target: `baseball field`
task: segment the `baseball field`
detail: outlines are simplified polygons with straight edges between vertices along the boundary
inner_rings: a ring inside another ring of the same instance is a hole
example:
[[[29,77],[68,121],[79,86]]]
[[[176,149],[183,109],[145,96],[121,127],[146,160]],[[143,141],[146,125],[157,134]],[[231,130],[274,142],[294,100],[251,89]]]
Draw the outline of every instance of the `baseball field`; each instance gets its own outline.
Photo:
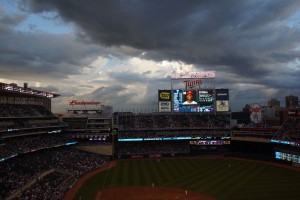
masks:
[[[124,198],[111,197],[107,199],[173,199],[171,198],[163,197],[162,193],[167,193],[166,189],[177,189],[178,193],[174,199],[193,199],[194,198],[186,198],[193,193],[204,195],[203,199],[266,199],[278,200],[285,199],[300,199],[300,171],[277,166],[270,163],[247,160],[226,158],[203,158],[199,159],[177,158],[166,158],[164,159],[134,160],[118,160],[115,166],[98,174],[94,175],[84,182],[76,194],[74,199],[88,200],[93,199],[106,199],[107,194],[116,195],[118,194]],[[165,191],[160,191],[161,196],[148,198],[147,195],[151,189],[165,189]],[[124,196],[121,191],[131,191],[135,197]]]

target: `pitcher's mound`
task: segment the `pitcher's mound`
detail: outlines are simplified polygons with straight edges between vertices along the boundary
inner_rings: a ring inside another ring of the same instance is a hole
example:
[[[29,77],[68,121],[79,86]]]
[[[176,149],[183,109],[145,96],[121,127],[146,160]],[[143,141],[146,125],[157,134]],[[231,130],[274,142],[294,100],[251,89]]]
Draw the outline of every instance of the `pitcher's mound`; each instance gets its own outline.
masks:
[[[97,193],[96,200],[215,200],[215,198],[209,196],[204,194],[188,191],[181,189],[170,188],[144,187],[126,187],[124,188],[119,188],[105,189]]]

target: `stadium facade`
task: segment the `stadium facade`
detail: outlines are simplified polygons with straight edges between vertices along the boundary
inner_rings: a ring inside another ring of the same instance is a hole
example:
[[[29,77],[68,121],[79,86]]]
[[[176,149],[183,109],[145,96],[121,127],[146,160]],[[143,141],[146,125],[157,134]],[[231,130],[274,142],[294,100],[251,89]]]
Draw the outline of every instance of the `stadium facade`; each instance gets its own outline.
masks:
[[[117,159],[130,158],[152,158],[186,156],[213,155],[233,156],[276,161],[289,165],[300,167],[300,110],[296,108],[289,108],[281,110],[276,120],[265,117],[263,107],[258,104],[252,104],[246,112],[230,112],[229,88],[216,88],[214,82],[215,72],[193,72],[193,73],[173,74],[171,78],[171,89],[158,90],[157,112],[148,113],[114,112],[112,106],[104,106],[98,101],[86,101],[73,99],[66,103],[69,107],[64,115],[58,117],[51,112],[51,99],[59,96],[59,94],[31,89],[25,83],[23,87],[12,84],[0,83],[0,171],[3,185],[0,198],[12,199],[16,197],[27,198],[33,195],[38,199],[42,199],[50,195],[57,194],[53,199],[61,199],[68,188],[74,184],[79,177],[92,170],[108,165],[111,156]],[[36,193],[38,187],[43,184],[48,186],[44,192]]]
[[[0,183],[0,199],[62,199],[65,193],[76,181],[81,176],[92,170],[102,167],[108,164],[110,158],[107,156],[79,150],[72,146],[77,146],[78,142],[62,132],[69,126],[51,112],[51,99],[59,96],[59,94],[32,89],[25,83],[23,88],[15,84],[0,83],[0,172],[1,176]]]

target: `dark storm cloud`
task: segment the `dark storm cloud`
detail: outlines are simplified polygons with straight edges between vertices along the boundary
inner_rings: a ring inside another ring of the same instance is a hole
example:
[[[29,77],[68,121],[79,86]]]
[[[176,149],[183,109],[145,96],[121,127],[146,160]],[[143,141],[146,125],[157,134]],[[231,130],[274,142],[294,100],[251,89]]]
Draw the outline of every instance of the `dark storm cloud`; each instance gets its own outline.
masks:
[[[140,74],[131,72],[109,72],[108,75],[110,78],[116,81],[121,82],[125,84],[131,83],[135,83],[148,82],[150,79]]]
[[[128,72],[108,72],[107,75],[109,78],[110,82],[118,83],[123,84],[136,84],[138,88],[139,83],[140,84],[147,85],[150,87],[152,84],[154,88],[155,87],[154,91],[161,87],[166,87],[166,85],[170,86],[170,80],[166,78],[156,77],[147,77],[145,76],[151,74],[151,71],[147,70],[149,71],[142,72],[141,74],[127,71]],[[94,83],[104,83],[108,81],[103,81],[99,80],[101,81],[94,81]]]
[[[231,88],[233,101],[238,101],[243,104],[253,100],[264,101],[275,96],[267,96],[265,89],[276,89],[271,95],[283,95],[289,92],[299,93],[299,66],[294,66],[300,56],[299,48],[300,42],[300,1],[294,0],[227,0],[219,1],[203,0],[199,1],[153,0],[103,0],[99,1],[95,0],[76,1],[72,0],[26,0],[19,3],[20,7],[29,14],[33,12],[43,16],[50,20],[60,18],[65,22],[75,24],[77,32],[72,35],[57,35],[38,32],[18,32],[12,28],[22,22],[27,15],[2,15],[0,19],[0,74],[5,77],[13,77],[17,79],[26,76],[35,80],[43,80],[50,78],[57,80],[73,75],[84,73],[83,66],[87,66],[98,56],[106,56],[110,54],[126,61],[128,55],[157,61],[168,60],[182,61],[188,64],[192,63],[201,70],[217,70],[217,86]],[[121,84],[137,84],[142,83],[147,85],[147,93],[144,101],[151,102],[155,99],[157,88],[164,88],[169,79],[149,78],[153,69],[146,69],[140,74],[134,71],[122,72],[107,72],[109,79],[99,80],[96,88],[112,81],[110,87],[101,87],[86,95],[104,99],[107,104],[117,94],[124,100],[118,103],[129,103],[137,94]],[[254,89],[243,89],[242,85],[252,84],[258,86]],[[90,84],[98,82],[91,80],[81,84],[88,90]],[[49,12],[53,13],[50,17],[42,13]]]
[[[86,45],[82,43],[73,34],[61,34],[59,35],[42,32],[25,32],[17,31],[13,28],[23,20],[24,20],[24,15],[14,15],[4,14],[0,21],[0,71],[2,77],[18,79],[22,77],[26,79],[32,79],[39,81],[49,79],[65,78],[69,75],[81,74],[83,67],[95,60],[99,54],[103,49],[95,45]]]
[[[89,85],[80,85],[77,87],[86,88],[95,88],[93,86]]]
[[[116,86],[100,87],[98,88],[91,93],[92,96],[96,98],[102,97],[106,95],[112,95],[110,94],[116,95],[117,93],[122,91],[126,89],[126,87],[119,85],[114,85]]]
[[[146,88],[143,89],[137,85],[135,89],[131,89],[121,83],[115,83],[115,85],[99,87],[93,91],[76,97],[79,99],[97,100],[101,101],[101,105],[114,105],[114,108],[117,110],[125,108],[136,109],[152,109],[157,107],[157,95],[156,91],[157,91],[156,85],[152,84],[147,85]]]
[[[269,70],[264,64],[269,63],[287,62],[294,58],[299,58],[299,52],[292,49],[300,43],[300,31],[298,27],[286,27],[283,23],[299,9],[300,1],[286,1],[278,0],[262,1],[256,0],[241,1],[237,0],[217,1],[178,1],[170,0],[160,1],[156,0],[146,1],[117,1],[97,1],[91,0],[83,1],[63,0],[44,1],[38,0],[27,0],[25,6],[35,12],[52,11],[58,11],[61,17],[66,21],[75,23],[96,42],[109,46],[119,46],[123,45],[133,47],[147,52],[146,57],[158,60],[180,60],[218,71],[218,65],[228,66],[227,70],[245,76],[251,76],[256,75],[261,77],[268,74]],[[286,54],[286,56],[277,56],[281,54]]]
[[[126,105],[130,104],[130,101],[132,97],[137,96],[137,93],[133,92],[121,93],[126,90],[127,90],[127,88],[121,85],[116,85],[112,86],[109,86],[105,87],[103,86],[96,89],[93,92],[85,94],[78,98],[90,99],[88,100],[94,100],[96,99],[100,101],[102,105],[110,105],[114,104],[119,107],[119,106],[122,107],[122,105]]]

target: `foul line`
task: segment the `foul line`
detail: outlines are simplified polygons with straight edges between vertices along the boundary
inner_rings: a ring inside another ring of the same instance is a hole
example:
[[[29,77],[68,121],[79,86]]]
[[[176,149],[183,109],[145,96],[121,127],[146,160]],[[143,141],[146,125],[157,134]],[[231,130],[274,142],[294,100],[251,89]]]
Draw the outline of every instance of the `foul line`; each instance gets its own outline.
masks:
[[[102,191],[107,181],[107,179],[109,175],[110,171],[112,167],[111,165],[113,164],[111,162],[108,170],[108,174],[107,172],[104,182],[105,183],[103,183],[101,188],[99,194],[97,193],[96,199],[99,200],[101,199]]]

